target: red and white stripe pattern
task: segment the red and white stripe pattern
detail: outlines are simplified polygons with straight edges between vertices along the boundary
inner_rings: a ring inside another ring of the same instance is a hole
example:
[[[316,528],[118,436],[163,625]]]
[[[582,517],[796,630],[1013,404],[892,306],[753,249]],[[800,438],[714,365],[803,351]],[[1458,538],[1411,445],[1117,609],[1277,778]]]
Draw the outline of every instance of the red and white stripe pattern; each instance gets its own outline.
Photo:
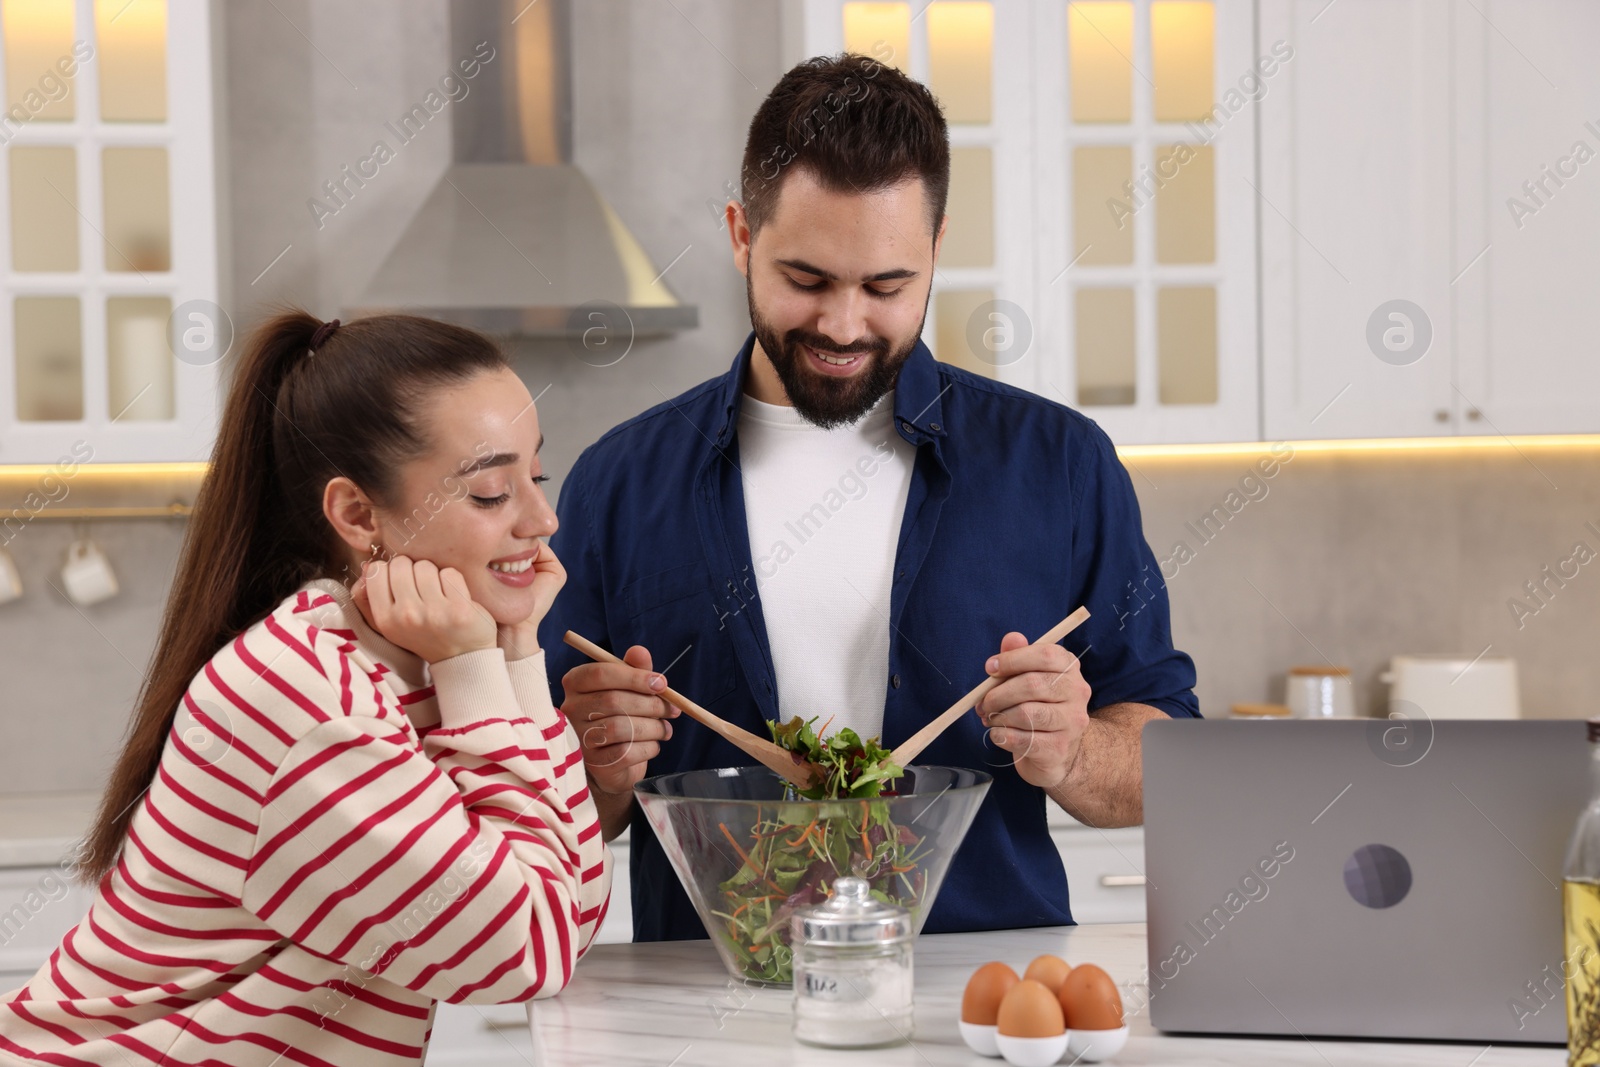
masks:
[[[542,653],[507,664],[500,650],[474,652],[428,667],[371,630],[338,582],[319,579],[218,653],[191,684],[152,785],[137,807],[120,861],[99,885],[92,907],[26,987],[0,995],[0,1063],[349,1067],[422,1063],[436,1002],[505,1003],[550,996],[562,990],[605,915],[612,871],[573,729],[550,703]]]

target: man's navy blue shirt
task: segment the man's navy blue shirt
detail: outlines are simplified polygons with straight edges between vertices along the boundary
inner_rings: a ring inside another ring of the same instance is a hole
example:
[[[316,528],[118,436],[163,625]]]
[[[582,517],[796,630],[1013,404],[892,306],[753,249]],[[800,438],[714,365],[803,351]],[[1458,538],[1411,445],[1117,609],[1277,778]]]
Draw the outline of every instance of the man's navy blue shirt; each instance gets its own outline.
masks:
[[[1199,716],[1191,658],[1171,646],[1168,599],[1156,560],[1143,537],[1136,494],[1108,438],[1090,419],[1062,405],[934,360],[920,341],[899,374],[894,397],[895,428],[917,451],[897,545],[891,596],[889,661],[882,683],[884,745],[896,746],[985,677],[985,665],[1009,630],[1036,638],[1081,604],[1092,617],[1066,640],[1092,690],[1090,710],[1126,701],[1152,705],[1172,716]],[[585,658],[560,640],[568,628],[615,652],[643,644],[675,689],[731,722],[765,737],[765,720],[831,715],[832,708],[778,708],[774,671],[748,541],[736,427],[754,336],[749,336],[729,372],[621,424],[584,451],[563,484],[552,546],[569,577],[540,629],[554,700],[562,702],[561,677]],[[918,762],[986,769],[995,780],[945,880],[924,928],[929,933],[1072,923],[1067,880],[1046,824],[1047,795],[1018,776],[1009,754],[990,744],[977,715],[966,715],[930,746]],[[632,898],[635,940],[693,939],[706,934],[654,833],[636,807],[631,826]],[[684,716],[648,767],[648,775],[751,763],[747,755]]]

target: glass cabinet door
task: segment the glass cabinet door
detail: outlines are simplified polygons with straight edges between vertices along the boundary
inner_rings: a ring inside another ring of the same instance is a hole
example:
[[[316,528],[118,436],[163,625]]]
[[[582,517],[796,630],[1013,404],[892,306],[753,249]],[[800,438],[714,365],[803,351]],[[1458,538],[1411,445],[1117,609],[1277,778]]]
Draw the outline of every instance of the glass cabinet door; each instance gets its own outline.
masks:
[[[924,336],[937,358],[1087,410],[1122,444],[1258,439],[1260,432],[1255,285],[1255,196],[1251,182],[1256,101],[1272,87],[1253,43],[1253,6],[1246,0],[994,0],[990,2],[807,0],[807,55],[852,50],[893,65],[927,84],[945,112],[952,152],[947,233],[935,276]],[[1022,338],[1026,351],[1003,347]]]
[[[1069,179],[1059,191],[1068,201],[1070,269],[1061,285],[1076,296],[1060,303],[1075,324],[1071,331],[1075,403],[1112,426],[1118,442],[1150,435],[1132,427],[1188,425],[1179,437],[1193,440],[1202,428],[1176,408],[1216,408],[1219,400],[1217,290],[1220,277],[1213,136],[1205,129],[1216,106],[1216,4],[1209,0],[1072,0],[1066,3],[1066,107],[1062,107],[1062,146],[1070,155]],[[1226,434],[1254,438],[1253,420],[1226,428]],[[1253,271],[1253,261],[1234,263],[1235,275]]]
[[[179,360],[172,336],[175,308],[215,308],[217,267],[212,131],[209,3],[205,0],[5,0],[0,5],[0,50],[7,106],[0,128],[0,180],[6,205],[0,216],[5,292],[0,295],[0,332],[10,355],[0,367],[0,441],[8,461],[54,462],[80,440],[93,446],[97,460],[203,459],[208,452],[217,376],[214,360]]]
[[[997,55],[1027,53],[1031,0],[932,0],[928,3],[833,1],[812,4],[808,22],[813,28],[808,54],[860,53],[894,66],[926,84],[944,111],[951,143],[951,175],[946,207],[947,227],[933,280],[924,338],[936,358],[988,377],[1025,383],[1033,371],[1026,361],[1033,350],[1030,305],[1032,252],[1027,241],[1031,175],[1027,151],[1028,131],[1016,116],[1027,113],[1028,74],[1022,65],[997,63]]]

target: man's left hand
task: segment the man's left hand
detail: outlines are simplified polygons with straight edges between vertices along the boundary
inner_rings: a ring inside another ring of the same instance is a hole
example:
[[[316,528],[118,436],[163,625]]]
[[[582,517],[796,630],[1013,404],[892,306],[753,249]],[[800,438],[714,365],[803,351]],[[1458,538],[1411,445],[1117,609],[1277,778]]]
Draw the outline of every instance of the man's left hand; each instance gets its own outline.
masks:
[[[1059,644],[1032,646],[1024,635],[1013,631],[1003,637],[1000,653],[988,662],[988,674],[999,677],[1001,682],[980,701],[975,709],[990,731],[990,738],[996,746],[1012,753],[1018,773],[1025,781],[1049,790],[1064,784],[1078,758],[1081,742],[1089,724],[1088,705],[1091,690],[1080,671],[1078,658]]]

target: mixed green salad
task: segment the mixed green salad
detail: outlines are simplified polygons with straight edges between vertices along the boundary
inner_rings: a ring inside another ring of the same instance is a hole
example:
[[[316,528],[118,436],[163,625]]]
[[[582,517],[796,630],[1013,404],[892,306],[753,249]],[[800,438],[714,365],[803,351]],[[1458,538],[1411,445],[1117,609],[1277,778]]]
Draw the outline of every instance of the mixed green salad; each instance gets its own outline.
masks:
[[[892,753],[875,738],[863,741],[853,729],[843,728],[830,738],[822,738],[812,725],[816,719],[804,720],[797,716],[784,725],[771,720],[767,724],[776,744],[823,769],[824,779],[807,790],[796,789],[797,794],[811,800],[851,799],[878,796],[884,782],[900,777],[904,770],[892,762]]]
[[[927,885],[919,863],[926,850],[922,839],[909,828],[894,824],[883,788],[904,773],[876,738],[864,740],[848,727],[825,739],[810,720],[795,718],[785,724],[768,722],[775,743],[822,768],[823,779],[804,791],[791,786],[784,800],[758,808],[755,824],[743,835],[722,823],[719,828],[742,862],[735,875],[720,884],[724,908],[717,910],[747,979],[777,984],[792,982],[792,954],[789,944],[789,919],[794,910],[826,900],[835,877],[850,874],[868,880],[874,898],[917,910]]]

